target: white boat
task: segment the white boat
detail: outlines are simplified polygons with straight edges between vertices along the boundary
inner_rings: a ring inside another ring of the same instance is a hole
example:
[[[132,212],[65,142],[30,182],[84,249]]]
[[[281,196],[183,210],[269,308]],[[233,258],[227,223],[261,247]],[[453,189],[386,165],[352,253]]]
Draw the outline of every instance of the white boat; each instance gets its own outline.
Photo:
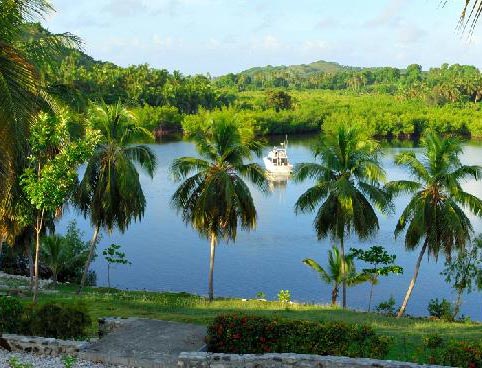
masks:
[[[287,151],[288,142],[286,137],[285,141],[279,145],[281,146],[276,146],[271,149],[267,156],[263,158],[266,170],[271,177],[288,177],[291,173],[293,169],[293,165],[289,161]]]

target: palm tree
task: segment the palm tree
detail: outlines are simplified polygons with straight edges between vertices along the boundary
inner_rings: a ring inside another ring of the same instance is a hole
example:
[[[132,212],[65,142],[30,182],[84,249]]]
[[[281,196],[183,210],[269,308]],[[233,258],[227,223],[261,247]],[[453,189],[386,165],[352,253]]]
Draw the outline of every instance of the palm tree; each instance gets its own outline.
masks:
[[[135,125],[133,116],[119,101],[116,105],[108,106],[103,102],[99,105],[95,105],[90,109],[89,118],[91,125],[103,134],[103,138],[88,162],[84,176],[75,195],[75,203],[85,218],[89,217],[94,230],[93,236],[90,243],[90,247],[81,282],[79,293],[84,286],[89,268],[95,249],[99,232],[102,228],[109,232],[116,228],[123,233],[128,227],[132,220],[140,220],[143,216],[146,205],[146,200],[139,180],[139,176],[135,163],[152,178],[156,167],[156,157],[150,148],[144,145],[132,145],[133,140],[140,135],[152,136],[149,132]]]
[[[465,0],[465,4],[459,20],[459,28],[464,32],[469,26],[469,31],[470,35],[473,32],[482,12],[482,0]],[[448,0],[440,0],[445,5]]]
[[[464,191],[461,186],[460,182],[468,178],[479,179],[482,172],[481,167],[462,165],[458,156],[462,153],[461,144],[454,137],[442,138],[434,133],[428,133],[423,141],[424,149],[422,157],[417,157],[413,151],[399,154],[395,159],[395,163],[408,169],[415,181],[404,180],[387,183],[387,188],[392,194],[405,193],[413,194],[411,199],[399,218],[395,231],[395,237],[406,229],[405,240],[405,248],[412,251],[422,244],[416,264],[413,278],[411,280],[402,305],[398,313],[398,317],[403,315],[417,279],[422,259],[426,252],[437,259],[441,250],[449,259],[453,250],[463,250],[473,231],[470,220],[464,212],[463,208],[467,209],[477,216],[482,216],[482,200]]]
[[[368,280],[368,276],[363,273],[357,273],[354,262],[354,255],[346,255],[344,263],[337,246],[333,246],[328,255],[328,270],[326,270],[315,261],[308,258],[303,260],[302,262],[317,272],[322,280],[323,281],[329,284],[333,284],[333,287],[331,295],[331,301],[332,305],[336,305],[340,286],[345,280],[347,286],[353,286],[364,282]],[[343,268],[345,271],[345,277],[343,274]]]
[[[366,139],[355,129],[342,126],[336,130],[335,134],[327,137],[315,151],[315,157],[320,159],[320,163],[302,163],[295,166],[294,173],[294,179],[299,182],[308,178],[316,180],[315,184],[299,197],[295,206],[296,213],[302,213],[313,212],[320,203],[313,223],[319,240],[329,235],[340,241],[340,253],[343,260],[345,256],[344,242],[345,236],[353,232],[361,239],[367,238],[375,233],[379,227],[378,219],[374,206],[383,212],[389,212],[392,208],[389,197],[380,184],[385,180],[385,175],[378,158],[378,147],[373,141]],[[343,277],[343,307],[346,308],[346,281]]]
[[[214,122],[204,135],[196,137],[196,145],[201,158],[187,157],[178,158],[172,163],[171,170],[176,180],[185,179],[175,192],[171,199],[173,207],[180,212],[185,223],[190,224],[204,237],[210,239],[209,301],[214,299],[213,282],[214,263],[216,246],[220,239],[235,241],[239,222],[242,229],[249,230],[255,228],[257,215],[250,191],[244,180],[247,179],[263,192],[268,192],[269,188],[264,170],[257,164],[251,163],[245,164],[244,159],[251,159],[253,153],[260,155],[262,146],[252,140],[247,142],[242,139],[238,127],[227,121],[222,119]]]
[[[52,272],[53,282],[54,286],[57,285],[57,281],[58,275],[69,263],[70,257],[68,250],[65,246],[65,242],[64,238],[58,235],[51,235],[43,238],[42,241],[42,253],[43,259],[45,263],[49,268]]]
[[[16,184],[16,178],[23,169],[28,148],[27,143],[28,128],[42,108],[50,107],[50,103],[39,75],[38,66],[42,63],[48,62],[58,55],[60,47],[77,48],[80,44],[80,40],[70,34],[59,34],[40,35],[35,38],[25,38],[26,22],[36,22],[55,10],[48,0],[0,0],[0,134],[1,138],[0,143],[0,204],[2,209],[11,203],[13,198],[19,191]]]

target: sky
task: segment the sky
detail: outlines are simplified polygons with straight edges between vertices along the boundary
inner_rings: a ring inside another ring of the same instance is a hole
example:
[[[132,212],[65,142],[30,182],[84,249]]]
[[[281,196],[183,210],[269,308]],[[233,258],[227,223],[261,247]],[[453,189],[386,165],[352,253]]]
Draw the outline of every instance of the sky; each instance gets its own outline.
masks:
[[[185,74],[208,73],[214,76],[240,71],[256,66],[305,64],[319,60],[332,61],[351,66],[387,66],[404,67],[413,63],[421,64],[424,69],[444,63],[472,64],[482,69],[482,22],[469,40],[467,35],[462,36],[455,30],[464,0],[449,0],[443,8],[437,0],[219,0],[51,0],[56,10],[43,23],[52,33],[70,32],[82,37],[84,51],[96,59],[107,61],[123,66],[147,63],[153,67],[180,71]]]

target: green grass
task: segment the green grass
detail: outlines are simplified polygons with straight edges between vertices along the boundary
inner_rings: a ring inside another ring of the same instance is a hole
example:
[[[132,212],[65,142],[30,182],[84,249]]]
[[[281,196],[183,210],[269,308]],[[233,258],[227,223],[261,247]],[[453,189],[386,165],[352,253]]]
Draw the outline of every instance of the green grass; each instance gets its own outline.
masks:
[[[74,286],[60,286],[59,293],[53,294],[42,294],[39,299],[40,303],[52,302],[75,303],[80,300],[87,305],[93,319],[92,336],[97,333],[97,318],[104,317],[137,317],[194,323],[206,325],[218,314],[232,312],[239,312],[268,317],[278,317],[297,320],[326,321],[343,321],[349,323],[359,323],[371,325],[379,333],[393,337],[394,343],[387,359],[412,361],[423,359],[418,356],[422,353],[420,349],[423,336],[430,334],[439,334],[448,339],[478,340],[482,338],[482,326],[478,323],[454,323],[418,318],[404,318],[398,319],[374,313],[358,312],[327,306],[300,304],[294,304],[286,307],[277,302],[249,301],[243,301],[239,299],[217,299],[211,303],[201,297],[183,293],[161,293],[138,291],[124,291],[112,289],[92,288],[87,288],[81,296],[76,295]]]

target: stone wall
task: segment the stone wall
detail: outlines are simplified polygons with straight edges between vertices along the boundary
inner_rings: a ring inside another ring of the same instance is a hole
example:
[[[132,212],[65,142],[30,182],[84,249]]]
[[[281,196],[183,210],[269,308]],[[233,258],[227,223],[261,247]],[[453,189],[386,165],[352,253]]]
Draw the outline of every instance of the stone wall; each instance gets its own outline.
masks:
[[[12,334],[4,334],[0,336],[10,347],[13,352],[22,352],[33,353],[43,355],[57,356],[66,354],[69,355],[76,355],[87,346],[88,342],[84,341],[61,340],[53,338],[35,337],[24,336]]]
[[[380,368],[414,368],[418,367],[431,368],[440,368],[441,366],[418,365],[418,364],[390,361],[367,359],[357,359],[342,357],[323,356],[285,353],[286,354],[265,354],[261,355],[249,354],[242,355],[232,354],[204,353],[198,352],[196,353],[181,353],[179,357],[178,364],[178,368],[292,368],[340,368],[344,367],[359,368],[375,367]]]

